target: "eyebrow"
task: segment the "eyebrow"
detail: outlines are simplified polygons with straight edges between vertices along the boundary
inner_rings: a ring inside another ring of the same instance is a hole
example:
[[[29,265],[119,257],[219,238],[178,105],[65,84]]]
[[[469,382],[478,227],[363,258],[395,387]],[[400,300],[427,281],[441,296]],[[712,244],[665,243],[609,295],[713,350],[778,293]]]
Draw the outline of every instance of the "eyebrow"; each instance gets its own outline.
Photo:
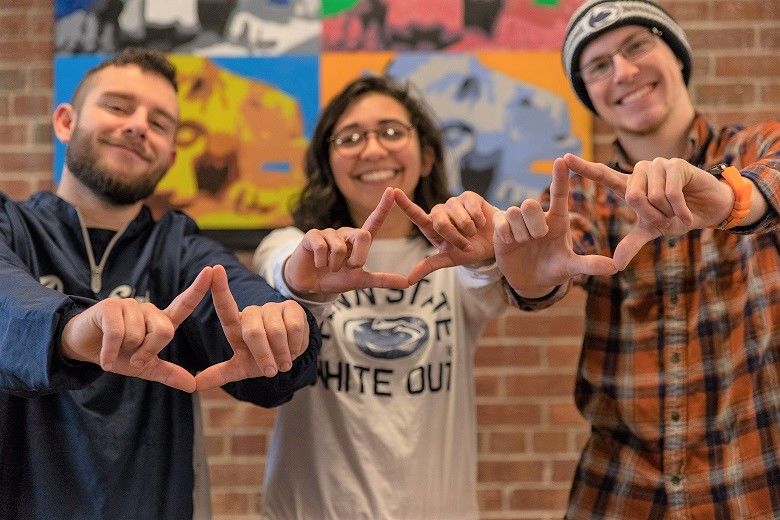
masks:
[[[136,98],[134,95],[123,92],[115,91],[106,91],[101,94],[99,99],[118,99],[126,101],[135,102]],[[158,115],[168,120],[174,126],[178,125],[178,118],[166,110],[156,106],[152,108],[152,112],[156,115]]]
[[[412,122],[406,122],[400,119],[392,118],[380,119],[376,124],[379,125],[390,123],[399,123],[408,126],[412,126]],[[334,129],[333,133],[338,133],[347,130],[358,129],[362,130],[366,128],[357,123],[351,123],[340,128]]]
[[[615,51],[602,54],[596,56],[590,60],[580,67],[580,69],[584,68],[597,61],[606,58],[610,58],[616,52],[624,47],[630,41],[644,32],[642,28],[625,37],[616,48]]]

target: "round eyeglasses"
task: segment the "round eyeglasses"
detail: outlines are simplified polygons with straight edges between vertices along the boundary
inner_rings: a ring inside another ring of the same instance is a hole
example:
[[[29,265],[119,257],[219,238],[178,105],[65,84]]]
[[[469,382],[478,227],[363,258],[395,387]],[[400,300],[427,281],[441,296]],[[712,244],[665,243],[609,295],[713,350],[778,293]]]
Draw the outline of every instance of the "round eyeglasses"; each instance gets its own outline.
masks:
[[[369,134],[374,134],[379,144],[386,150],[390,152],[399,151],[407,146],[414,128],[399,121],[387,121],[379,124],[376,128],[364,129],[357,127],[349,127],[336,132],[329,140],[335,151],[340,155],[347,158],[353,158],[361,154],[367,145]]]
[[[616,50],[608,54],[602,55],[595,58],[579,70],[578,74],[586,84],[590,84],[598,82],[611,77],[615,71],[614,56],[619,55],[632,63],[636,63],[656,46],[657,40],[663,33],[654,27],[646,31],[642,31],[632,36],[626,41]]]

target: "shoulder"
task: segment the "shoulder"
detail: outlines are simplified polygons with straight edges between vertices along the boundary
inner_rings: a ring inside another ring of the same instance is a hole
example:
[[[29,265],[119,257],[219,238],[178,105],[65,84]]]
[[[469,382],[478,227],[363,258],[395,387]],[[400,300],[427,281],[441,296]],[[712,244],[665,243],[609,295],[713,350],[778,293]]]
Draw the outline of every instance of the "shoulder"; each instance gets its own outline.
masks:
[[[726,157],[761,157],[772,151],[777,152],[776,148],[780,143],[780,120],[767,120],[746,126],[735,124],[725,126],[721,128],[716,143],[716,148]]]

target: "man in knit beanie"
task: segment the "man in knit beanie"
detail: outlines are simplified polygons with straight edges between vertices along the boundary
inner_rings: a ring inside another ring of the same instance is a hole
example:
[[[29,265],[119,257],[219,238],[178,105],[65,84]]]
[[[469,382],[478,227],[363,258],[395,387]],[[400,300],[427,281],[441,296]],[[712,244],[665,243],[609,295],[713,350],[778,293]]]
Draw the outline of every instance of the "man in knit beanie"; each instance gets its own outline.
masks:
[[[534,311],[560,300],[573,284],[587,290],[586,325],[575,390],[576,405],[593,427],[575,473],[566,515],[568,519],[684,518],[689,519],[780,519],[780,233],[780,122],[767,121],[745,128],[735,125],[715,129],[695,110],[686,86],[691,76],[691,50],[684,31],[660,5],[650,0],[588,0],[574,13],[566,31],[562,55],[565,70],[580,101],[615,130],[614,157],[607,167],[568,154],[554,163],[552,184],[543,202],[529,200],[494,217],[496,258],[518,307]]]

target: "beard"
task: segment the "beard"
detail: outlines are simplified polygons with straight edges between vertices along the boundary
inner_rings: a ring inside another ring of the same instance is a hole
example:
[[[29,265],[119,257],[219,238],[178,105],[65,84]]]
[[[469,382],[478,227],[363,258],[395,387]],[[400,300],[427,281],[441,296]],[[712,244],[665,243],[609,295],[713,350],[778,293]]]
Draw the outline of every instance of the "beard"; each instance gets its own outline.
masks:
[[[95,145],[91,142],[88,135],[82,135],[77,126],[74,131],[66,151],[66,164],[71,174],[95,194],[106,201],[118,205],[130,205],[147,198],[154,190],[157,184],[167,170],[166,165],[153,166],[140,178],[130,181],[123,178],[124,172],[101,163],[95,149]]]

